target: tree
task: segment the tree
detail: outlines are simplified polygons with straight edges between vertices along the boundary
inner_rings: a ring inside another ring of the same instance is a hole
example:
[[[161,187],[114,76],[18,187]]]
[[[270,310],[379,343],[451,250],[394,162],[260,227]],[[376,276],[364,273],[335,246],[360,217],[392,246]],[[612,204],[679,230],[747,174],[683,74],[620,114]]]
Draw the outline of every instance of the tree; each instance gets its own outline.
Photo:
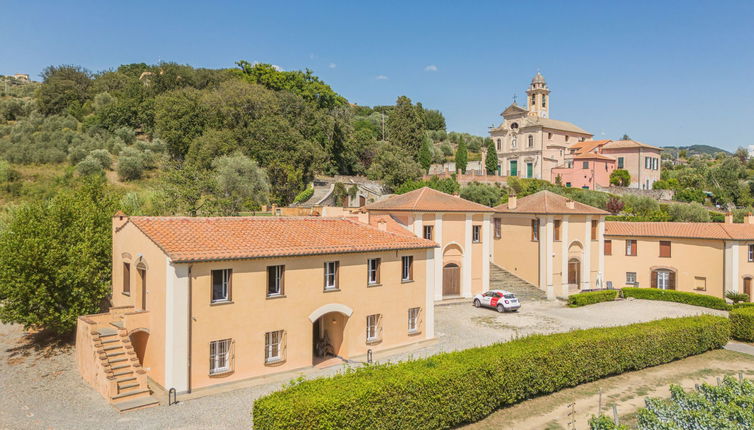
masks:
[[[387,123],[388,135],[388,140],[392,143],[406,150],[413,159],[417,159],[420,148],[424,139],[425,132],[423,119],[409,98],[405,96],[401,96],[397,99],[395,107],[389,114]]]
[[[607,201],[606,208],[611,214],[616,215],[622,211],[624,207],[624,205],[623,201],[616,197],[612,197]]]
[[[382,180],[388,189],[394,190],[407,181],[411,181],[419,179],[422,175],[422,168],[405,150],[389,142],[383,142],[379,146],[375,157],[368,171],[368,178],[375,180]]]
[[[238,215],[243,208],[251,209],[268,202],[268,196],[270,188],[266,173],[258,166],[257,162],[241,154],[222,156],[213,162],[215,187],[215,199],[221,214],[226,216],[231,215]]]
[[[305,187],[304,173],[301,169],[280,161],[275,161],[267,167],[267,172],[270,179],[270,189],[272,197],[272,201],[277,204],[283,206],[290,204],[301,189]]]
[[[487,143],[487,152],[485,160],[485,165],[488,175],[495,175],[497,171],[498,163],[498,158],[495,146],[493,141],[489,140]]]
[[[157,136],[166,142],[169,154],[176,160],[182,160],[188,151],[192,140],[201,135],[206,121],[206,117],[203,106],[200,102],[201,93],[193,88],[184,88],[163,94],[155,99],[155,129]]]
[[[425,137],[420,150],[418,160],[425,172],[429,172],[428,171],[431,165],[433,156],[432,153],[432,144],[429,138],[425,136]]]
[[[745,164],[748,160],[749,156],[749,153],[747,149],[740,147],[735,151],[735,152],[734,156],[738,158],[741,162]]]
[[[162,181],[160,187],[165,197],[167,209],[173,214],[186,214],[190,216],[197,216],[205,207],[208,201],[208,196],[212,191],[212,182],[209,171],[198,167],[192,163],[184,163],[182,164],[174,163],[161,175]]]
[[[445,130],[446,128],[446,122],[444,117],[442,113],[438,110],[424,110],[425,128],[432,131]]]
[[[610,184],[615,186],[624,187],[630,185],[631,178],[630,174],[627,170],[623,169],[615,169],[610,176]]]
[[[44,69],[42,73],[43,82],[37,94],[37,101],[41,112],[45,115],[60,114],[69,111],[72,107],[76,110],[80,109],[86,102],[89,97],[89,89],[91,85],[91,72],[79,66],[67,65],[51,66]]]
[[[462,173],[466,173],[467,164],[468,158],[468,153],[467,146],[465,140],[461,137],[457,148],[455,156],[455,160],[456,170],[461,170]]]
[[[668,214],[674,222],[710,222],[709,211],[700,204],[696,202],[688,204],[681,204],[677,203],[668,205],[667,210]]]
[[[103,310],[110,290],[111,278],[111,218],[116,210],[115,196],[106,188],[105,181],[101,176],[91,176],[84,179],[72,189],[64,189],[47,201],[30,201],[11,213],[10,219],[0,233],[0,319],[5,323],[20,323],[26,328],[46,329],[59,335],[71,333],[75,328],[78,315],[97,313]]]
[[[500,187],[494,185],[482,184],[474,182],[462,188],[461,187],[460,196],[462,198],[491,207],[499,204],[502,202],[502,198],[505,193]]]

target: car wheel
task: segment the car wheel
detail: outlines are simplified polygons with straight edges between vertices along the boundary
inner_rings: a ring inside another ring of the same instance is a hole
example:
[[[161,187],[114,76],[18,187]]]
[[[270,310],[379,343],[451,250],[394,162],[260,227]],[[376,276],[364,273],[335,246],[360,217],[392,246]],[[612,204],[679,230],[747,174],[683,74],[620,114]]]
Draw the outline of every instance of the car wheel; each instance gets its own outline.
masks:
[[[475,299],[473,303],[474,307],[479,308],[481,305],[480,301],[477,299]]]
[[[497,305],[497,310],[500,314],[501,313],[505,312],[505,309],[503,305],[502,304],[498,304],[500,305]]]

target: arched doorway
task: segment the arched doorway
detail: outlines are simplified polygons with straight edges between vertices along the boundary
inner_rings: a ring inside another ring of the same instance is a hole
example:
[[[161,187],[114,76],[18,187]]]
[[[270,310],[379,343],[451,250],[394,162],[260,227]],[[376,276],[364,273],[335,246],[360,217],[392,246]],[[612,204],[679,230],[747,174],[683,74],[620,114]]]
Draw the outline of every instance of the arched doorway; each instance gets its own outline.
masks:
[[[312,313],[309,318],[312,323],[312,365],[316,365],[334,357],[347,358],[347,346],[344,334],[346,325],[353,311],[347,306],[339,304],[329,304],[319,308]]]
[[[145,353],[148,342],[149,336],[149,332],[143,329],[138,329],[130,333],[129,339],[140,364],[143,366]]]
[[[443,268],[443,296],[455,296],[460,295],[460,268],[457,264],[453,263],[448,263]]]
[[[575,258],[570,258],[568,262],[568,284],[573,285],[580,285],[581,264],[579,259]]]

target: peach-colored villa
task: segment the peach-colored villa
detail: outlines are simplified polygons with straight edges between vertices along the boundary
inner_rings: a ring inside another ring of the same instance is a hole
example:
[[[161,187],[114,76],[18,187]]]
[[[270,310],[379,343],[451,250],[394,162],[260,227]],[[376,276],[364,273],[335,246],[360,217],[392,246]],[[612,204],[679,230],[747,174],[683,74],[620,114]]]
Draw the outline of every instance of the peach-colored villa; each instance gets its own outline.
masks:
[[[370,216],[389,216],[410,230],[418,237],[437,242],[441,246],[434,264],[435,277],[438,281],[433,294],[435,300],[439,300],[462,297],[470,298],[477,294],[489,290],[489,268],[491,249],[490,221],[494,212],[492,208],[426,187],[364,206]]]
[[[732,216],[728,215],[725,223],[619,222],[606,222],[604,251],[606,263],[606,280],[613,288],[621,288],[625,286],[667,289],[705,294],[723,298],[728,291],[746,293],[751,297],[754,274],[754,217],[747,216],[743,224],[732,224]]]
[[[128,217],[119,213],[113,219],[112,307],[108,313],[79,317],[76,344],[78,368],[84,379],[122,411],[154,404],[147,383],[184,393],[239,380],[310,367],[329,357],[363,359],[369,350],[383,351],[433,338],[434,312],[435,242],[417,237],[390,220],[375,218],[373,226],[351,218],[321,218],[232,217],[210,218],[165,217]]]
[[[608,212],[577,202],[549,191],[541,191],[520,199],[510,195],[508,202],[495,208],[493,262],[505,270],[546,292],[548,298],[567,297],[570,291],[595,288],[601,286],[605,265],[603,250],[605,218]]]

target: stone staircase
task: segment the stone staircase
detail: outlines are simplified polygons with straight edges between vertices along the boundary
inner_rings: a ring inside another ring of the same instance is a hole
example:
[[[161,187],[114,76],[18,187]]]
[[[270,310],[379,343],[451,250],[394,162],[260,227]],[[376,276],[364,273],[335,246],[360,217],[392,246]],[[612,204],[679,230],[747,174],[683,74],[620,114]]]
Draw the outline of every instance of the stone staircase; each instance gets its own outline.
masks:
[[[547,300],[546,292],[542,290],[491,262],[490,267],[490,289],[497,289],[506,290],[514,293],[519,300],[524,301],[530,301]]]
[[[98,328],[91,331],[93,346],[106,379],[107,395],[112,405],[121,412],[130,411],[158,405],[159,401],[153,397],[147,383],[147,376],[145,371],[141,366],[122,321],[117,320],[102,324],[98,324]]]

